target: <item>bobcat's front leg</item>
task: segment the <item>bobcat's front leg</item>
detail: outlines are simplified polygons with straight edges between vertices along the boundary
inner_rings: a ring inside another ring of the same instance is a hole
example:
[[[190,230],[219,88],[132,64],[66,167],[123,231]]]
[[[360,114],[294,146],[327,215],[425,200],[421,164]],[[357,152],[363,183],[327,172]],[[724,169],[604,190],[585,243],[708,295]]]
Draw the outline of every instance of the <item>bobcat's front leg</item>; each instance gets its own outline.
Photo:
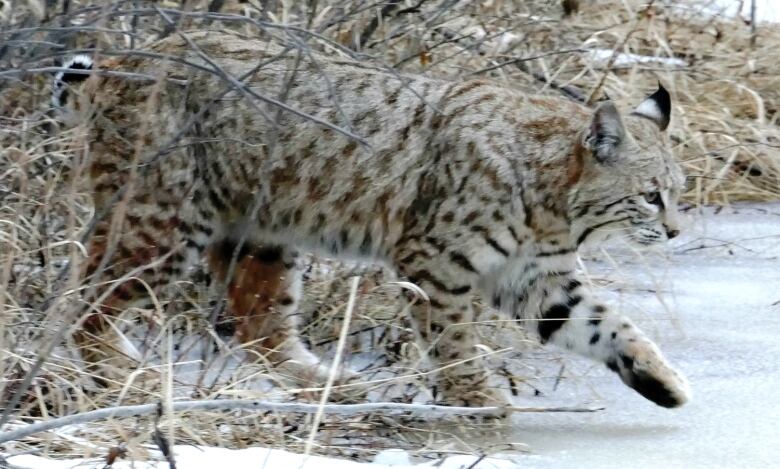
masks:
[[[520,294],[524,299],[517,311],[518,318],[527,320],[529,329],[537,334],[542,343],[548,342],[604,363],[619,375],[623,382],[648,399],[661,406],[670,408],[681,406],[689,399],[689,387],[684,377],[667,362],[657,346],[627,318],[611,310],[593,298],[589,291],[573,276],[556,273],[538,275],[530,289]]]
[[[500,406],[509,403],[501,391],[488,387],[489,372],[480,356],[474,310],[472,306],[472,284],[476,282],[476,276],[473,271],[441,261],[453,256],[445,254],[440,255],[429,241],[421,240],[400,251],[396,265],[401,272],[426,292],[430,300],[411,304],[411,316],[420,342],[429,353],[429,358],[433,366],[438,368],[436,384],[436,401],[447,405],[479,407],[484,406]],[[437,253],[429,256],[428,252]]]

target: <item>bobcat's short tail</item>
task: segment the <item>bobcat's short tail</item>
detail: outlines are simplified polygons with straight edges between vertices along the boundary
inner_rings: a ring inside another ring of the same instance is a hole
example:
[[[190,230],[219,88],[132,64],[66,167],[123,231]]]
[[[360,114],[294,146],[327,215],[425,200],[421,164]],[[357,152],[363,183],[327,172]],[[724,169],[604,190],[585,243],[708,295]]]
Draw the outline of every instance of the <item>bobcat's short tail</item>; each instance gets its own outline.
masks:
[[[53,107],[57,109],[62,109],[66,104],[69,94],[68,86],[86,80],[90,74],[80,73],[74,73],[67,71],[60,71],[54,76],[51,102]],[[89,57],[85,55],[75,55],[62,64],[61,68],[73,70],[92,70],[93,66],[93,60]]]

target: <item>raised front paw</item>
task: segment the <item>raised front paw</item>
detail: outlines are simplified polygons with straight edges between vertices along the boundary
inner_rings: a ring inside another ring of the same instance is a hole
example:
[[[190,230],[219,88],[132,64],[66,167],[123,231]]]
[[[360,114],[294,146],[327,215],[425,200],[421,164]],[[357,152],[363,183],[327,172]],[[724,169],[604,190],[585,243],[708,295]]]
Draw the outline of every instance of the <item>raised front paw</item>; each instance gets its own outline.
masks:
[[[607,366],[618,374],[624,383],[634,389],[644,397],[663,407],[672,408],[682,406],[690,399],[690,389],[686,379],[668,364],[656,346],[646,339],[628,343],[612,360],[607,362]]]

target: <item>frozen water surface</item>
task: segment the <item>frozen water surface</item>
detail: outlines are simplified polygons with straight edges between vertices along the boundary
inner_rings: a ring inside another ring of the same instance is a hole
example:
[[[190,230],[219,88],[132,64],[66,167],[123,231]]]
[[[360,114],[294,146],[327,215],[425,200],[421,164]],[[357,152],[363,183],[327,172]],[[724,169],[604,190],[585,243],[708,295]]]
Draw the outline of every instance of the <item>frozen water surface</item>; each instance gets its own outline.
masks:
[[[655,256],[618,258],[619,272],[613,270],[606,277],[621,278],[621,291],[612,291],[614,303],[655,338],[670,360],[688,376],[693,392],[693,400],[680,409],[670,410],[656,407],[625,388],[613,375],[600,367],[591,369],[577,360],[566,363],[588,377],[562,381],[557,391],[547,399],[591,395],[608,408],[592,414],[525,414],[515,419],[513,439],[527,443],[535,456],[528,459],[522,467],[576,467],[581,468],[640,467],[780,467],[780,267],[780,204],[726,207],[717,214],[708,208],[703,217],[695,217],[687,233],[669,247],[666,258]],[[588,262],[591,275],[612,269],[602,262]],[[646,290],[661,289],[659,296]]]

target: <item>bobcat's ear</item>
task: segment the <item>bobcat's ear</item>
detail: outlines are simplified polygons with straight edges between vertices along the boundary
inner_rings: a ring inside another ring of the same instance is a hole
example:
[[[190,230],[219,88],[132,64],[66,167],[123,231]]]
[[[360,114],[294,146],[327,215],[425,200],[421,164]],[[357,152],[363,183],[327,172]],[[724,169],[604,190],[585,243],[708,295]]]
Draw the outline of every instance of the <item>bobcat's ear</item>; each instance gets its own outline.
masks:
[[[661,131],[665,131],[670,123],[671,109],[671,99],[669,93],[659,82],[657,91],[652,94],[636,107],[632,114],[646,118],[656,123]]]
[[[587,148],[591,150],[596,160],[602,163],[609,163],[617,160],[617,150],[625,135],[625,130],[619,113],[614,104],[610,101],[605,101],[598,106],[594,113],[585,142]]]

